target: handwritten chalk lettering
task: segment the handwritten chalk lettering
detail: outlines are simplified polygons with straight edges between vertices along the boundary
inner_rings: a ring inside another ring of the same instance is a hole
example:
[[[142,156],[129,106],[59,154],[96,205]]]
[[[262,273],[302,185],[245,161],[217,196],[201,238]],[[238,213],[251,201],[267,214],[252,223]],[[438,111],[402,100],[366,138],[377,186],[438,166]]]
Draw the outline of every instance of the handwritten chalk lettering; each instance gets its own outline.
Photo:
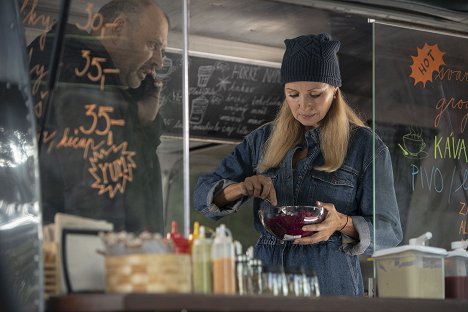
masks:
[[[468,72],[456,69],[444,68],[442,68],[437,74],[434,78],[436,81],[436,79],[443,80],[447,79],[448,80],[453,80],[461,82],[468,82]]]
[[[91,186],[99,191],[98,194],[101,195],[108,193],[109,198],[113,199],[118,192],[123,194],[125,191],[127,182],[133,182],[133,170],[137,168],[136,164],[133,158],[136,154],[134,151],[127,151],[128,142],[124,142],[118,146],[113,145],[107,150],[103,149],[93,152],[93,157],[89,157],[91,167],[87,170],[93,177],[95,179]]]
[[[219,120],[229,122],[234,122],[241,123],[244,119],[243,117],[237,116],[229,116],[223,115],[219,117]]]
[[[43,104],[46,100],[47,94],[48,96],[48,91],[40,91],[40,98],[38,102],[34,105],[34,111],[36,118],[40,118],[42,116],[43,112]]]
[[[265,119],[261,119],[249,118],[247,121],[248,124],[256,125],[260,125],[264,123],[265,121]]]
[[[217,93],[213,88],[206,88],[190,87],[189,90],[189,94],[193,96],[206,95],[213,95]]]
[[[439,168],[433,166],[429,174],[427,169],[423,167],[419,167],[411,163],[412,188],[414,192],[416,185],[416,178],[419,176],[422,190],[427,188],[430,191],[434,190],[438,193],[442,192],[444,188],[444,179],[442,174]]]
[[[225,102],[233,102],[239,104],[245,104],[247,102],[247,98],[241,95],[233,95],[232,93],[228,93],[228,95],[225,100]]]
[[[227,105],[223,107],[224,112],[225,111],[234,112],[240,112],[243,116],[245,112],[248,111],[248,107],[244,106],[235,106]]]
[[[465,169],[465,177],[460,186],[456,187],[455,184],[456,180],[455,177],[456,175],[459,176],[459,172],[458,171],[457,166],[454,166],[452,172],[450,184],[450,188],[448,194],[448,201],[449,205],[451,203],[452,193],[454,194],[460,190],[461,189],[463,189],[463,184],[464,186],[466,179],[467,174],[468,176],[468,170]],[[468,188],[468,183],[467,186],[464,188]],[[453,191],[454,189],[455,187],[455,191]]]
[[[221,132],[226,133],[227,133],[228,136],[232,136],[231,135],[236,129],[236,127],[234,126],[222,126],[221,128]]]
[[[459,230],[459,234],[462,235],[467,235],[468,233],[468,222],[467,224],[466,220],[462,220],[460,223]]]
[[[41,64],[38,64],[31,68],[30,73],[31,80],[35,81],[34,82],[32,88],[32,94],[34,95],[38,93],[40,86],[41,88],[42,83],[48,72],[48,71],[45,70],[45,66]]]
[[[227,91],[236,92],[240,92],[249,94],[254,92],[255,90],[255,86],[250,86],[244,82],[243,81],[240,85],[236,82],[233,82],[227,89]]]
[[[439,128],[439,124],[443,115],[448,108],[461,110],[468,110],[468,100],[459,99],[457,102],[452,96],[447,102],[446,98],[442,98],[437,102],[436,106],[437,114],[434,120],[434,126]],[[464,116],[461,122],[460,127],[460,133],[463,133],[465,131],[468,120],[468,111]]]
[[[460,206],[459,215],[466,216],[468,213],[468,207],[465,202],[460,202]]]
[[[461,190],[463,191],[467,191],[468,189],[468,169],[465,169],[463,174],[463,178],[459,186],[455,188],[454,194],[455,193]]]
[[[238,134],[245,135],[249,133],[251,131],[246,127],[248,126],[241,125],[237,127],[237,131],[236,131]]]
[[[42,133],[42,144],[48,146],[47,151],[49,154],[54,146],[54,144],[53,143],[56,136],[56,130],[50,132],[46,130],[45,129]],[[39,138],[40,133],[37,133],[38,140]]]
[[[264,116],[267,115],[268,111],[267,107],[263,107],[265,108],[255,108],[250,111],[250,113],[256,115],[260,115]]]
[[[50,16],[46,15],[37,15],[38,0],[33,0],[32,2],[28,0],[23,0],[20,10],[20,14],[24,15],[23,20],[24,25],[31,26],[35,26],[39,24],[43,26],[43,30],[40,35],[39,40],[39,46],[41,51],[43,51],[45,47],[45,41],[47,34],[51,27],[54,22]]]
[[[101,136],[107,135],[110,131],[113,125],[118,126],[125,126],[125,120],[121,119],[113,119],[108,115],[114,112],[114,108],[110,106],[99,106],[97,113],[96,114],[96,109],[97,105],[92,103],[85,105],[86,110],[85,115],[91,117],[91,124],[88,129],[82,126],[79,127],[80,131],[84,134],[88,135],[94,133]],[[97,129],[97,126],[100,119],[104,121],[104,125],[103,129]]]
[[[280,70],[276,69],[268,68],[266,68],[262,81],[264,83],[281,84],[281,81]]]
[[[97,145],[93,138],[80,136],[77,129],[73,130],[75,135],[70,135],[70,128],[65,128],[62,136],[56,145],[56,149],[66,148],[79,149],[83,149],[83,159],[88,159],[90,151],[96,151],[104,145],[105,141],[100,141]]]
[[[191,124],[190,126],[191,130],[198,131],[214,131],[219,132],[226,133],[230,136],[236,129],[236,127],[234,126],[227,125],[223,125],[219,122],[213,125],[210,121],[205,124]],[[179,120],[174,127],[175,128],[182,128],[182,124]]]
[[[257,76],[259,68],[259,67],[248,66],[246,65],[235,64],[231,75],[231,78],[241,80],[253,81],[257,81]]]
[[[466,150],[465,139],[463,138],[459,138],[455,139],[452,132],[448,138],[441,137],[435,136],[434,143],[434,159],[438,158],[443,159],[449,158],[450,159],[456,159],[468,162],[468,155]]]
[[[96,57],[91,57],[89,50],[82,50],[81,53],[82,58],[86,61],[82,69],[75,68],[75,74],[79,77],[83,77],[85,74],[89,80],[93,82],[100,82],[100,89],[104,90],[106,74],[118,74],[119,70],[115,68],[102,68],[102,63],[106,62],[106,58]],[[96,70],[92,70],[93,67]]]
[[[267,106],[265,107],[274,106],[280,106],[282,102],[282,96],[267,96],[263,95],[259,97],[255,95],[252,101],[252,106],[263,106],[261,107]]]
[[[101,27],[103,23],[103,18],[101,14],[97,12],[93,12],[93,8],[94,4],[89,2],[88,2],[86,6],[86,11],[88,15],[86,24],[84,25],[80,25],[79,23],[75,23],[76,27],[82,30],[87,31],[95,31],[101,28]]]
[[[432,49],[428,49],[427,52],[427,57],[424,57],[423,59],[417,66],[422,75],[424,75],[429,67],[430,65],[435,59],[432,55]]]

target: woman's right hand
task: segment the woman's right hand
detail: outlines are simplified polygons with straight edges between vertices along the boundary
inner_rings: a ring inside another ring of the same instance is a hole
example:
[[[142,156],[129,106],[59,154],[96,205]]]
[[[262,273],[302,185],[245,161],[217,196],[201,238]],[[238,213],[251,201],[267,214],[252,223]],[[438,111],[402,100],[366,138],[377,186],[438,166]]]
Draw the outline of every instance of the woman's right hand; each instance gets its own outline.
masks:
[[[248,196],[252,196],[260,198],[269,201],[271,205],[276,206],[277,204],[276,192],[272,181],[270,177],[265,176],[261,175],[256,175],[248,177],[242,182],[240,184],[241,191],[243,195]]]

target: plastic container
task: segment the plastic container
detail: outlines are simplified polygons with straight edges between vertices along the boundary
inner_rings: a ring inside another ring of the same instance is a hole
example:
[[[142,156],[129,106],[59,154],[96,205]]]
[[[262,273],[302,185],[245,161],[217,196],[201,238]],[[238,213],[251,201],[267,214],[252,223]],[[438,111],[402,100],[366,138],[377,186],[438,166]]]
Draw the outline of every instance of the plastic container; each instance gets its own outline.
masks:
[[[201,226],[199,229],[199,234],[198,238],[193,241],[192,250],[192,259],[193,287],[193,291],[197,293],[206,293],[204,294],[212,293],[213,289],[212,282],[212,264],[211,259],[212,239],[206,238],[205,227]]]
[[[450,251],[445,259],[445,298],[468,299],[468,252],[465,250],[468,246],[468,240],[463,241],[451,242],[452,251]]]
[[[432,235],[425,234],[417,239],[410,240],[410,245],[380,250],[374,253],[373,257],[375,261],[377,276],[377,291],[379,297],[423,298],[429,298],[442,299],[445,297],[444,280],[444,257],[447,253],[446,249],[424,246],[424,242]]]
[[[235,265],[235,261],[234,246],[231,233],[225,226],[223,223],[216,230],[215,237],[213,241],[212,252],[213,274],[213,292],[217,294],[235,294],[236,290]]]

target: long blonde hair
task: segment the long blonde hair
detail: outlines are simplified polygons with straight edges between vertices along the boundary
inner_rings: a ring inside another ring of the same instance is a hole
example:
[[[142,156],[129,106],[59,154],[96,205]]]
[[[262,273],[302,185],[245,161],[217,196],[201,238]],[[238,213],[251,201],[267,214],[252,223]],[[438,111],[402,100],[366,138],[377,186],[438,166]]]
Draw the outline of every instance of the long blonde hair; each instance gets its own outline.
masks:
[[[324,158],[324,164],[315,168],[320,171],[331,172],[335,171],[342,166],[347,153],[350,133],[350,126],[353,124],[357,126],[366,127],[362,121],[351,108],[347,103],[339,87],[336,93],[336,97],[322,122],[320,133],[320,145],[322,154]],[[271,134],[265,145],[263,153],[263,158],[258,168],[261,173],[271,168],[277,168],[286,155],[289,150],[304,140],[305,127],[294,118],[288,105],[285,100],[278,114],[273,122],[273,129]]]

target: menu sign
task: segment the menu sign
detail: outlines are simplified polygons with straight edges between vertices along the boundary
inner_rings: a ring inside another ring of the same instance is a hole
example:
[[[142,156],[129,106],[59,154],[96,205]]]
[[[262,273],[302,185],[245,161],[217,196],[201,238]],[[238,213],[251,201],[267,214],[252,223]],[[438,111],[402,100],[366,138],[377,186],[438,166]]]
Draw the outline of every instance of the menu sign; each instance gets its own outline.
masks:
[[[248,133],[267,122],[273,120],[284,98],[283,89],[280,79],[280,72],[279,67],[243,63],[213,59],[207,57],[191,56],[189,60],[189,68],[190,136],[213,140],[239,142]],[[168,73],[163,92],[161,113],[167,127],[168,134],[181,135],[183,126],[182,119],[182,90],[179,85],[182,80],[181,55],[176,53],[167,53],[165,63],[164,74]],[[166,88],[171,92],[165,92]]]
[[[467,149],[468,95],[468,39],[375,24],[376,51],[375,110],[376,131],[390,148],[395,176],[395,184],[405,237],[405,244],[408,239],[429,231],[433,233],[432,245],[449,248],[451,241],[468,239],[468,210],[467,206],[468,182],[468,153]]]

